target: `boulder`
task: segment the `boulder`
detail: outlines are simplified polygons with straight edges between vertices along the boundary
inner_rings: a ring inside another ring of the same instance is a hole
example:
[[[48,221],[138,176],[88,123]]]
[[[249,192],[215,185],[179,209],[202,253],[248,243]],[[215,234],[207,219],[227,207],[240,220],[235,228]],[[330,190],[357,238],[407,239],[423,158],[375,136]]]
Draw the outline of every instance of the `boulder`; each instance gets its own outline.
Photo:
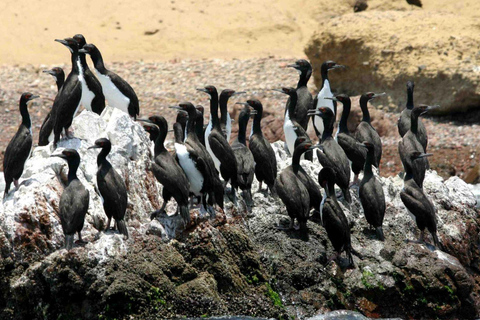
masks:
[[[334,70],[329,74],[333,91],[338,93],[342,92],[352,95],[357,95],[370,91],[387,93],[389,97],[380,99],[372,103],[392,111],[398,111],[404,108],[406,101],[406,80],[415,80],[415,103],[439,104],[436,114],[443,114],[461,112],[477,108],[480,104],[480,74],[478,64],[480,58],[477,45],[480,40],[476,25],[476,18],[466,14],[461,15],[451,8],[450,12],[440,9],[432,10],[377,11],[381,8],[374,5],[365,12],[346,14],[322,21],[304,50],[313,65],[316,86],[321,87],[320,65],[327,60],[333,60],[348,67],[343,71]]]

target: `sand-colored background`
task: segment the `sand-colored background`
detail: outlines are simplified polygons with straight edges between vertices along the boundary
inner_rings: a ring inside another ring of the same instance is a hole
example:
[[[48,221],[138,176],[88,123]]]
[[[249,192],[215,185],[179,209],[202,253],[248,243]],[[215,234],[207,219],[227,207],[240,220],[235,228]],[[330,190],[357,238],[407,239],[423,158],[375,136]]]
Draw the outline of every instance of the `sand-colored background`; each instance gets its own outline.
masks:
[[[68,55],[54,39],[67,37],[77,33],[83,33],[89,42],[97,44],[108,61],[150,61],[180,59],[222,58],[281,57],[302,57],[305,45],[315,30],[330,18],[352,12],[352,0],[226,0],[170,0],[166,1],[144,0],[133,1],[119,0],[102,0],[68,1],[46,0],[35,1],[21,0],[5,0],[0,2],[0,65],[25,64],[51,64],[68,62]],[[370,0],[368,10],[417,10],[440,11],[480,18],[480,0],[453,1],[445,0],[423,0],[424,9],[410,7],[405,0]]]

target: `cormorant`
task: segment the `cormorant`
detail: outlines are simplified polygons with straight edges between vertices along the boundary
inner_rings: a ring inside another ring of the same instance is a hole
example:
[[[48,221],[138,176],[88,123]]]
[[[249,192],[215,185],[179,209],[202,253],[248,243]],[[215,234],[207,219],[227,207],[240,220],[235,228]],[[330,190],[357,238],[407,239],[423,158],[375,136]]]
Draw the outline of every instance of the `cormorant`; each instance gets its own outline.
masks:
[[[289,96],[289,99],[287,103],[288,108],[285,113],[284,125],[283,126],[285,137],[286,144],[290,155],[294,155],[293,154],[295,147],[295,142],[298,137],[304,137],[307,141],[311,142],[308,135],[298,121],[296,117],[297,113],[296,109],[298,105],[298,100],[297,89],[285,87],[281,89],[272,89],[285,94]],[[313,161],[313,151],[308,151],[302,154],[302,159]]]
[[[344,151],[332,136],[333,132],[333,128],[335,120],[335,116],[330,108],[324,107],[317,110],[311,110],[308,114],[318,115],[324,120],[324,129],[320,143],[320,149],[323,151],[317,150],[317,157],[322,167],[328,167],[334,170],[335,174],[335,182],[341,189],[344,195],[345,200],[349,203],[351,203],[351,197],[349,192],[350,174],[350,165],[347,157]]]
[[[354,177],[353,184],[358,183],[358,177],[359,173],[363,170],[364,165],[366,156],[366,151],[364,147],[359,146],[357,141],[354,136],[349,132],[347,124],[349,115],[351,108],[351,101],[349,97],[345,94],[339,94],[334,97],[330,98],[326,97],[325,99],[331,99],[335,101],[341,102],[343,105],[343,110],[341,118],[339,123],[339,127],[337,135],[337,141],[344,151],[346,155],[351,162],[352,170],[355,176]]]
[[[382,227],[386,209],[385,197],[382,186],[373,173],[372,166],[374,159],[374,146],[369,142],[364,141],[363,146],[367,148],[367,153],[364,170],[364,175],[359,188],[359,196],[367,222],[375,228],[377,236],[382,242],[385,239]]]
[[[237,178],[238,186],[242,191],[244,200],[248,208],[252,208],[253,204],[251,189],[255,171],[255,164],[253,156],[251,152],[246,145],[246,130],[250,116],[256,114],[255,110],[251,111],[249,106],[245,106],[241,111],[238,118],[238,135],[232,145],[232,149],[236,157],[237,169]]]
[[[336,174],[333,169],[326,167],[319,172],[318,179],[319,184],[325,189],[325,194],[320,209],[321,222],[326,231],[329,238],[336,253],[327,260],[327,264],[332,261],[338,258],[344,250],[346,253],[350,266],[355,267],[352,254],[353,253],[359,256],[359,254],[352,248],[350,231],[350,227],[347,219],[337,200],[334,188]]]
[[[435,245],[435,246],[442,250],[443,248],[437,236],[436,213],[434,206],[425,194],[422,188],[416,184],[413,178],[412,172],[409,167],[405,167],[406,174],[404,180],[404,187],[400,194],[401,199],[406,207],[415,217],[416,223],[421,232],[419,238],[419,242],[424,242],[424,233],[426,227],[431,234]],[[406,154],[413,163],[415,160],[432,155],[416,151]]]
[[[28,110],[28,102],[39,97],[28,92],[24,92],[20,97],[19,106],[20,113],[22,117],[22,121],[16,133],[9,143],[5,151],[3,165],[5,184],[4,199],[5,199],[9,191],[11,183],[13,182],[17,190],[19,186],[18,182],[23,172],[24,166],[32,151],[32,128],[30,116]]]
[[[310,199],[308,190],[303,183],[298,177],[298,173],[301,167],[300,164],[300,155],[312,147],[312,144],[308,142],[303,142],[296,147],[292,159],[292,164],[284,169],[278,176],[275,187],[278,194],[284,204],[291,219],[289,228],[292,229],[294,225],[294,220],[297,219],[301,230],[306,232],[307,226],[307,221],[309,217],[310,205]]]
[[[334,61],[329,60],[323,63],[321,67],[322,85],[321,89],[315,98],[313,103],[316,110],[322,107],[326,107],[330,108],[335,116],[337,112],[336,107],[336,102],[331,100],[325,99],[325,97],[332,97],[333,95],[330,87],[330,83],[328,77],[328,71],[333,69],[344,68],[346,66],[336,64]],[[321,118],[316,116],[317,117],[313,117],[313,123],[316,133],[319,138],[322,136],[324,128],[323,126],[324,124]]]
[[[385,93],[376,94],[372,92],[364,93],[360,98],[360,105],[362,112],[363,116],[361,121],[357,127],[355,133],[355,137],[361,144],[365,141],[372,143],[374,145],[375,153],[374,161],[373,165],[377,168],[379,168],[381,158],[382,154],[382,143],[379,135],[375,129],[371,124],[370,114],[368,108],[368,101],[373,99],[377,97],[385,95]]]
[[[82,104],[84,108],[97,114],[100,115],[103,111],[105,107],[105,97],[102,91],[102,87],[98,79],[94,76],[92,72],[89,68],[86,59],[85,53],[79,51],[78,58],[79,79],[82,85]],[[82,34],[78,34],[72,37],[78,42],[78,48],[81,49],[86,44],[86,40]]]
[[[231,89],[224,89],[220,94],[219,98],[220,116],[220,123],[221,131],[224,135],[227,141],[230,142],[231,133],[232,125],[232,120],[229,112],[228,111],[228,101],[232,96],[247,93],[245,92],[237,92]]]
[[[128,202],[127,189],[124,180],[115,170],[107,159],[107,156],[111,150],[111,142],[106,138],[101,138],[96,140],[94,145],[89,147],[88,149],[98,148],[102,149],[97,158],[97,163],[98,169],[96,177],[97,177],[97,186],[102,200],[104,211],[108,218],[107,224],[105,230],[110,228],[112,216],[115,220],[115,223],[120,233],[122,234],[128,239],[128,231],[125,220],[125,215]]]
[[[90,55],[94,65],[95,72],[102,86],[103,93],[110,106],[117,108],[129,114],[135,120],[139,113],[139,103],[137,95],[131,86],[123,79],[115,73],[105,68],[102,56],[98,48],[93,44],[86,44],[78,52],[88,54]]]
[[[276,195],[274,187],[277,174],[277,165],[275,153],[268,140],[263,135],[261,128],[261,121],[263,113],[263,106],[259,100],[253,99],[254,100],[249,100],[245,103],[236,102],[239,104],[248,105],[253,108],[257,112],[254,117],[253,123],[249,140],[249,148],[253,155],[255,162],[255,175],[259,183],[259,187],[258,191],[261,191],[263,180],[266,183],[272,195]]]
[[[299,80],[296,87],[297,101],[294,115],[290,115],[290,117],[295,119],[306,132],[308,126],[308,122],[309,118],[307,114],[308,110],[312,109],[314,108],[313,99],[312,95],[308,89],[307,84],[311,76],[312,72],[312,66],[308,61],[303,59],[299,59],[293,64],[288,65],[287,67],[291,67],[296,69],[299,73]],[[289,105],[291,98],[288,99],[285,110],[287,111],[289,109]],[[293,154],[293,149],[290,153]]]
[[[53,129],[54,125],[53,120],[51,114],[51,110],[45,118],[41,126],[39,133],[39,137],[38,146],[44,146],[48,145],[51,140],[53,140]],[[50,70],[45,70],[42,72],[52,75],[55,79],[57,87],[57,94],[59,93],[63,84],[65,80],[65,75],[63,69],[59,67],[55,67]]]
[[[81,233],[83,227],[86,213],[87,213],[89,205],[89,193],[78,178],[76,173],[80,163],[80,157],[77,151],[73,149],[64,149],[61,154],[55,154],[50,157],[59,157],[66,160],[69,168],[68,177],[68,182],[60,198],[59,206],[60,214],[59,214],[63,231],[65,236],[65,246],[67,250],[72,249],[75,231],[78,233],[79,243],[86,243],[82,240]]]

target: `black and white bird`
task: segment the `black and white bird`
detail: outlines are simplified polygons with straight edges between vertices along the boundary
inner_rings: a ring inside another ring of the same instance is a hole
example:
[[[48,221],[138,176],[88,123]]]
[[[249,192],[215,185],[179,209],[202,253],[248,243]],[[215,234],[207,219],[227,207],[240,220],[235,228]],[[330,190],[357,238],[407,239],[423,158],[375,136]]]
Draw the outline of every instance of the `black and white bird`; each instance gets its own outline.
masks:
[[[410,128],[399,143],[398,146],[399,155],[403,165],[406,169],[408,167],[412,173],[413,178],[419,187],[423,187],[423,183],[426,171],[429,166],[427,158],[425,157],[420,158],[413,161],[409,154],[413,152],[420,152],[424,153],[424,149],[418,136],[419,122],[419,117],[429,111],[431,107],[424,105],[412,108],[411,115],[411,124]]]
[[[231,142],[230,141],[232,126],[233,118],[232,120],[228,108],[228,100],[232,97],[236,95],[244,94],[245,92],[241,91],[237,92],[231,89],[224,89],[220,94],[219,98],[220,116],[220,123],[221,131],[225,136],[227,142]]]
[[[107,159],[107,157],[111,150],[111,142],[106,138],[101,138],[96,140],[94,145],[87,149],[93,149],[100,148],[101,152],[98,154],[97,161],[98,170],[96,175],[97,181],[97,187],[100,194],[104,210],[108,219],[105,231],[110,228],[112,216],[115,220],[116,226],[121,234],[128,239],[128,231],[125,220],[125,216],[127,208],[128,200],[127,189],[123,178],[115,170]]]
[[[81,53],[90,54],[94,67],[95,72],[101,84],[103,93],[107,101],[109,106],[120,109],[128,114],[135,119],[139,114],[139,100],[133,88],[123,79],[115,73],[105,68],[104,62],[101,54],[98,48],[93,44],[86,44],[78,51]]]
[[[367,153],[364,170],[364,176],[360,183],[359,192],[359,196],[367,222],[375,228],[378,239],[384,241],[385,239],[382,227],[386,209],[385,197],[381,183],[376,178],[372,170],[372,167],[374,159],[374,145],[368,142],[364,142],[363,146],[367,149]]]
[[[325,99],[327,97],[332,97],[333,95],[331,89],[330,82],[328,76],[328,72],[331,70],[341,68],[345,68],[345,66],[341,65],[329,60],[321,64],[322,87],[321,89],[315,98],[313,103],[316,110],[320,109],[321,107],[325,107],[330,108],[335,116],[337,112],[336,107],[336,102],[331,100]],[[313,123],[316,133],[319,138],[322,136],[324,128],[323,125],[324,125],[323,120],[318,115],[313,118]]]
[[[211,99],[210,112],[210,121],[209,126],[211,125],[210,133],[205,135],[206,147],[215,163],[215,167],[220,174],[224,181],[225,187],[229,182],[232,187],[232,194],[235,203],[236,201],[235,189],[237,188],[237,165],[235,156],[229,143],[226,139],[222,131],[220,124],[220,120],[218,116],[218,94],[216,88],[213,86],[206,86],[205,88],[197,89],[210,95]]]
[[[5,184],[4,199],[5,199],[9,191],[11,183],[13,182],[17,190],[19,186],[18,182],[23,172],[25,163],[30,156],[33,148],[32,127],[30,116],[28,110],[28,102],[39,97],[28,92],[26,92],[21,95],[19,105],[20,113],[22,117],[22,121],[16,133],[9,143],[5,151],[3,165]]]
[[[420,236],[418,241],[423,244],[424,240],[424,234],[425,228],[431,233],[434,244],[437,248],[443,250],[443,248],[437,236],[437,229],[436,212],[435,208],[424,192],[422,188],[414,181],[412,173],[409,167],[405,167],[404,187],[400,194],[401,200],[409,211],[414,215],[417,226],[420,230]],[[406,154],[413,162],[417,160],[432,155],[416,151]]]
[[[285,94],[289,96],[289,99],[287,103],[287,109],[285,113],[284,123],[283,127],[285,136],[285,141],[290,155],[294,155],[293,154],[295,147],[295,143],[298,137],[304,137],[306,141],[311,142],[308,135],[299,122],[297,118],[297,114],[298,100],[297,89],[285,87],[281,89],[272,89]],[[313,151],[308,151],[302,154],[302,159],[313,160]]]
[[[251,107],[256,111],[253,122],[249,139],[249,148],[255,160],[255,174],[256,178],[259,182],[259,187],[258,191],[261,191],[263,182],[265,182],[272,195],[275,195],[275,181],[277,177],[277,165],[275,153],[269,141],[263,135],[261,127],[261,121],[263,114],[263,106],[259,100],[253,99],[254,100],[249,100],[245,103],[237,102],[239,104],[247,105]]]
[[[290,117],[294,117],[296,120],[305,131],[307,130],[309,118],[307,114],[308,110],[314,108],[313,101],[313,97],[308,89],[307,85],[312,73],[312,66],[308,61],[303,59],[299,59],[293,64],[287,65],[287,67],[291,67],[295,69],[299,72],[299,80],[296,87],[297,101],[295,111],[296,109],[295,115],[290,115]],[[286,108],[286,112],[289,108],[291,98],[287,101]],[[293,155],[293,149],[291,153]]]
[[[364,93],[360,98],[360,105],[362,112],[363,116],[361,121],[357,127],[355,133],[355,137],[358,142],[362,143],[365,141],[372,143],[374,145],[375,153],[374,161],[373,165],[377,168],[379,168],[380,162],[382,155],[382,143],[379,135],[375,129],[371,124],[371,120],[370,115],[368,108],[368,101],[381,96],[385,95],[385,93],[376,94],[372,92]]]
[[[53,140],[53,129],[54,125],[52,116],[50,111],[45,118],[42,124],[39,132],[39,136],[38,145],[41,146],[45,146],[49,144],[49,142]],[[55,80],[57,87],[57,94],[59,93],[62,87],[65,80],[65,75],[63,69],[59,67],[55,67],[50,70],[46,70],[42,71],[51,75],[55,78]]]
[[[352,253],[360,257],[360,256],[353,248],[351,242],[351,230],[347,219],[337,200],[334,188],[335,180],[335,173],[332,168],[325,167],[319,172],[318,179],[320,186],[324,188],[325,194],[320,207],[320,212],[321,222],[324,228],[326,229],[329,240],[330,240],[335,251],[335,254],[327,260],[327,263],[338,258],[342,252],[346,252],[350,267],[355,267],[354,263]]]
[[[335,116],[330,108],[324,107],[315,110],[311,110],[308,114],[319,116],[324,120],[324,130],[321,138],[319,151],[317,149],[317,158],[322,166],[323,167],[327,167],[333,169],[335,173],[335,182],[342,190],[345,200],[349,203],[351,203],[351,196],[349,191],[350,175],[350,166],[349,161],[344,151],[333,137],[333,129],[335,120]]]
[[[159,133],[155,141],[154,156],[154,161],[152,164],[152,171],[159,182],[163,185],[162,196],[164,201],[160,210],[160,212],[164,212],[167,202],[173,197],[177,203],[177,213],[179,213],[186,227],[190,223],[189,202],[189,197],[190,183],[182,168],[165,147],[164,144],[168,131],[168,124],[165,118],[161,116],[151,116],[148,120],[158,127]],[[154,214],[151,218],[155,218]]]
[[[292,164],[284,169],[278,176],[275,186],[277,194],[285,205],[290,219],[289,229],[293,229],[295,220],[296,218],[302,231],[306,231],[307,227],[307,222],[309,217],[310,207],[310,198],[308,190],[298,176],[301,167],[300,162],[301,154],[311,149],[312,144],[308,142],[304,142],[297,145],[293,154],[292,160]]]
[[[335,101],[343,103],[343,110],[339,125],[337,136],[337,141],[340,146],[344,151],[351,163],[351,167],[354,174],[353,184],[358,184],[358,177],[359,173],[363,170],[364,165],[366,156],[366,149],[359,145],[353,134],[351,134],[348,128],[347,123],[351,108],[351,102],[350,97],[345,94],[340,94],[330,98],[326,97],[325,99],[331,99]]]
[[[236,158],[237,168],[237,182],[238,186],[242,191],[244,200],[249,210],[253,205],[253,201],[251,191],[255,170],[255,163],[253,155],[246,145],[246,131],[249,120],[251,116],[256,114],[256,110],[250,110],[250,106],[245,106],[241,111],[238,118],[238,135],[232,145],[232,149]]]
[[[84,108],[97,114],[100,115],[103,111],[105,107],[105,97],[102,91],[102,87],[99,81],[93,74],[91,70],[90,70],[86,61],[86,56],[84,52],[79,52],[78,57],[79,80],[80,80],[82,87],[82,94],[81,103]],[[79,50],[87,43],[84,37],[82,34],[78,34],[72,37],[77,41]]]
[[[78,43],[72,38],[68,38],[64,39],[56,39],[55,41],[59,42],[64,45],[70,50],[71,54],[72,69],[65,81],[61,89],[57,95],[53,104],[51,114],[54,125],[53,131],[54,131],[54,147],[55,149],[60,138],[60,136],[63,130],[68,139],[71,135],[69,129],[76,114],[81,104],[82,90],[82,86],[79,79],[78,58]]]
[[[402,138],[410,129],[411,125],[411,114],[414,107],[413,96],[415,86],[413,81],[407,81],[407,99],[406,108],[402,111],[398,120],[397,127],[398,125],[398,132]],[[428,138],[427,134],[426,129],[422,121],[418,119],[417,131],[416,135],[425,152],[427,148],[428,142]]]
[[[78,243],[86,243],[82,240],[81,231],[83,229],[85,218],[89,205],[89,193],[78,178],[76,173],[80,163],[80,157],[77,151],[73,149],[64,149],[61,154],[54,154],[50,157],[59,157],[66,160],[69,168],[67,185],[64,190],[60,198],[59,207],[61,224],[65,237],[65,246],[68,251],[73,248],[74,233],[78,233]]]

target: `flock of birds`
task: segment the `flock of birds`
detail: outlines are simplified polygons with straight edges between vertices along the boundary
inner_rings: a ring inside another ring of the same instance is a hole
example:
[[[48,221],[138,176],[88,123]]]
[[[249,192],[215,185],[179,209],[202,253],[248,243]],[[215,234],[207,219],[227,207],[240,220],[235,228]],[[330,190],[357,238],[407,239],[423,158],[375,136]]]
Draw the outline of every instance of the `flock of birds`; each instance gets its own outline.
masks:
[[[177,202],[177,209],[183,229],[190,225],[190,211],[196,199],[202,214],[215,215],[215,204],[223,210],[225,195],[236,205],[238,188],[249,212],[254,205],[252,190],[254,175],[259,182],[259,193],[264,181],[272,197],[279,197],[284,204],[291,220],[289,228],[307,232],[307,220],[320,220],[336,252],[328,261],[336,259],[342,252],[346,252],[349,262],[353,266],[352,253],[361,256],[352,248],[350,226],[338,200],[342,201],[350,208],[352,186],[356,185],[366,220],[375,230],[379,241],[385,238],[382,226],[386,208],[383,190],[372,167],[379,168],[382,155],[382,143],[377,131],[372,127],[367,102],[383,95],[369,92],[360,96],[360,106],[364,117],[353,133],[348,130],[347,121],[351,107],[351,99],[345,94],[332,95],[328,72],[345,66],[327,60],[321,65],[322,87],[314,99],[307,87],[312,71],[311,63],[302,59],[288,66],[299,70],[299,80],[296,88],[272,89],[287,95],[284,125],[285,147],[292,156],[292,163],[277,175],[277,165],[274,150],[262,133],[263,106],[259,100],[253,99],[237,103],[243,106],[238,118],[238,137],[230,144],[232,121],[227,108],[230,97],[244,93],[225,88],[220,94],[213,85],[198,89],[210,96],[210,118],[208,125],[204,125],[204,108],[186,101],[171,107],[178,110],[173,129],[175,139],[174,152],[169,152],[164,145],[169,129],[166,119],[158,114],[145,119],[136,119],[139,114],[139,102],[134,90],[121,77],[105,68],[101,54],[95,45],[87,43],[82,34],[57,41],[69,48],[72,60],[72,69],[66,80],[62,68],[45,71],[55,77],[58,91],[51,110],[41,127],[38,146],[52,144],[54,151],[63,132],[67,140],[73,135],[69,130],[79,106],[101,115],[107,99],[109,105],[127,113],[135,120],[141,121],[154,144],[153,158],[151,170],[162,185],[163,206],[160,210],[152,213],[152,219],[164,213],[167,202],[172,198]],[[420,233],[419,241],[423,242],[425,228],[431,233],[435,246],[441,248],[437,235],[435,209],[423,190],[423,181],[428,168],[427,133],[419,117],[433,108],[425,105],[413,106],[414,83],[409,81],[407,85],[407,103],[399,118],[398,129],[402,139],[399,143],[399,152],[405,171],[401,200],[415,217]],[[67,160],[69,169],[67,185],[60,198],[59,212],[67,249],[72,249],[75,232],[82,243],[81,233],[88,208],[89,194],[76,175],[81,158],[75,149],[65,149],[60,153],[51,155]],[[90,148],[102,149],[97,158],[97,188],[102,198],[104,210],[108,218],[107,230],[113,217],[119,232],[128,238],[125,216],[127,205],[127,190],[124,181],[107,159],[112,146],[108,139],[100,138]],[[4,199],[8,196],[11,182],[17,187],[26,161],[32,150],[31,124],[27,104],[38,96],[25,92],[20,99],[21,125],[5,151],[4,163],[5,187]],[[318,185],[302,168],[300,159],[314,161],[313,152],[322,167],[318,175]],[[313,144],[306,132],[310,120],[319,139],[319,144]],[[343,104],[343,113],[334,134],[338,102]],[[91,56],[96,77],[86,63],[86,54]],[[253,116],[253,123],[247,144],[247,124]],[[340,188],[341,193],[336,195],[335,184]],[[358,180],[361,170],[364,178]],[[351,182],[351,170],[355,176]]]

